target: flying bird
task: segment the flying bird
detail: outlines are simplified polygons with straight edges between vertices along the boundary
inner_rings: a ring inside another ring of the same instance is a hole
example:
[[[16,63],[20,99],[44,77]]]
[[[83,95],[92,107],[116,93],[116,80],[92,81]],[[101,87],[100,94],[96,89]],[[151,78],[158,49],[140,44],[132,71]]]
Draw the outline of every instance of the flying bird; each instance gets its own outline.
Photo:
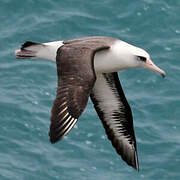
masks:
[[[15,54],[17,58],[36,58],[47,59],[55,61],[57,66],[58,84],[56,95],[51,112],[51,121],[49,134],[51,143],[55,143],[63,138],[73,127],[84,110],[87,104],[89,95],[94,105],[94,107],[105,129],[108,138],[117,152],[127,164],[139,171],[139,167],[136,142],[133,124],[132,112],[124,93],[119,80],[117,72],[124,69],[133,68],[139,68],[143,67],[158,73],[163,77],[165,77],[165,72],[156,66],[152,61],[149,54],[145,50],[129,44],[121,40],[109,37],[94,36],[92,37],[85,37],[77,39],[58,41],[43,43],[39,43],[28,41],[23,44],[20,49],[16,50]]]

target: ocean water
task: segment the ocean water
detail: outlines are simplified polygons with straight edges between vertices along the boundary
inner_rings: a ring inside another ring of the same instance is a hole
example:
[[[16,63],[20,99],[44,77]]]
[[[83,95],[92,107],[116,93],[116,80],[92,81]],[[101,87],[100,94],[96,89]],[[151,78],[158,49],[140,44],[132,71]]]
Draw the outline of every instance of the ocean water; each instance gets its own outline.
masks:
[[[0,180],[69,180],[73,179],[86,180],[144,180],[180,180],[180,174],[180,77],[180,0],[106,0],[102,1],[74,0],[59,1],[55,0],[28,0],[24,1],[12,0],[0,0],[0,7],[0,131]],[[153,60],[157,65],[166,71],[167,77],[163,79],[155,73],[142,69],[133,69],[119,72],[119,77],[125,93],[133,112],[140,167],[141,171],[137,172],[122,161],[121,157],[117,155],[107,138],[104,129],[93,108],[91,101],[89,101],[86,109],[73,129],[63,140],[54,145],[50,144],[48,135],[50,120],[50,113],[56,90],[57,84],[56,65],[53,61],[41,60],[17,60],[14,55],[14,50],[20,47],[23,42],[28,40],[42,42],[74,38],[94,35],[113,36],[145,49],[150,53]]]

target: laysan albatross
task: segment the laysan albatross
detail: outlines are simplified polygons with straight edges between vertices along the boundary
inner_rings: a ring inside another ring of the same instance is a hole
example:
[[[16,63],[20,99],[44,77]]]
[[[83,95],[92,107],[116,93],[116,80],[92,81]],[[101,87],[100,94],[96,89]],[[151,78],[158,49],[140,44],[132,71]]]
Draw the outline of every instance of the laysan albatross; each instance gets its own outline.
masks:
[[[42,58],[56,61],[57,66],[58,82],[57,92],[51,112],[51,121],[49,134],[51,143],[55,143],[64,137],[72,128],[75,124],[85,108],[87,104],[89,96],[90,96],[98,115],[102,122],[109,140],[110,140],[117,152],[127,164],[139,170],[135,133],[134,132],[132,112],[124,94],[119,80],[117,72],[124,69],[133,68],[138,68],[143,67],[159,73],[163,77],[165,77],[165,72],[159,68],[151,61],[150,56],[146,51],[140,48],[136,47],[118,39],[107,37],[96,36],[94,37],[86,37],[77,39],[51,42],[45,43],[37,43],[28,41],[23,44],[20,49],[15,51],[16,58]]]

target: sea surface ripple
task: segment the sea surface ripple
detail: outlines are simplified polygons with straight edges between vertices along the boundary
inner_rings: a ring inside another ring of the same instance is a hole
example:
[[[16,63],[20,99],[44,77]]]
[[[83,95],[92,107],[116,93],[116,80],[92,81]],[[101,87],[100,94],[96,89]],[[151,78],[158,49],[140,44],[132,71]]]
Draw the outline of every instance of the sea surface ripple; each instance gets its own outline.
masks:
[[[180,87],[179,83],[180,71],[180,0],[154,0],[107,0],[101,1],[69,0],[64,1],[52,0],[28,0],[24,1],[12,0],[0,0],[0,7],[0,113],[1,117],[0,144],[0,180],[70,180],[74,179],[87,180],[95,179],[100,180],[142,180],[179,180],[180,176],[180,125],[179,121],[180,115]],[[51,107],[56,94],[57,80],[56,63],[45,60],[17,60],[14,55],[14,50],[20,47],[23,42],[28,40],[42,42],[74,38],[93,35],[110,36],[118,38],[145,49],[150,53],[153,60],[156,64],[166,71],[167,77],[163,79],[155,73],[141,69],[133,69],[120,72],[119,77],[125,93],[133,111],[135,131],[137,140],[140,169],[139,173],[127,165],[115,152],[106,136],[104,129],[93,108],[91,101],[89,101],[86,109],[73,130],[61,141],[54,145],[50,144],[48,134],[49,128]]]

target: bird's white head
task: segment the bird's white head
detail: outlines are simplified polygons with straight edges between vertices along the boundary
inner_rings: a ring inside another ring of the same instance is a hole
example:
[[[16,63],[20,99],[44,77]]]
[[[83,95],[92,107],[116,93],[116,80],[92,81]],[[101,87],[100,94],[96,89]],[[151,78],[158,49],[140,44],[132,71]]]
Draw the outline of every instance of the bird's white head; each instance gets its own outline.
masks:
[[[111,48],[111,53],[109,53],[110,57],[112,63],[113,60],[114,68],[115,68],[114,70],[118,71],[123,69],[134,68],[138,68],[143,67],[158,73],[163,77],[165,77],[165,72],[155,65],[152,61],[149,54],[143,49],[137,47],[129,44],[123,41],[117,41]]]

